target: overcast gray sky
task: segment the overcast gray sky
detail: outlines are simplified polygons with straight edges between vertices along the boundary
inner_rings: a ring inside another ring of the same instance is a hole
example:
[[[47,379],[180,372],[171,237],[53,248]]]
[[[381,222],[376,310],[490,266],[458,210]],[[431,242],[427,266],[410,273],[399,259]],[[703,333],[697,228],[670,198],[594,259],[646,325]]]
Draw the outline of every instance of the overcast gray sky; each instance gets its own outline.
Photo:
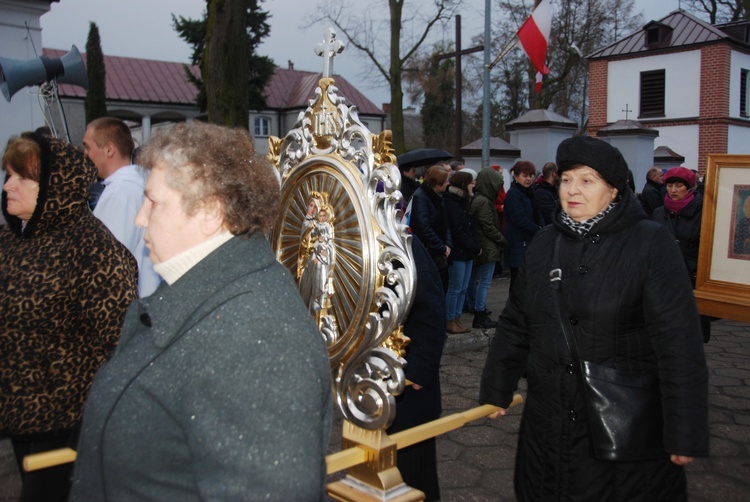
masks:
[[[47,48],[68,50],[74,44],[84,53],[90,20],[99,27],[103,53],[110,55],[183,62],[189,62],[190,48],[171,27],[171,14],[191,18],[200,18],[205,7],[205,0],[130,0],[126,2],[95,0],[62,0],[51,5],[51,11],[41,17],[43,46]],[[281,67],[286,67],[288,59],[293,61],[297,70],[322,71],[322,60],[313,53],[313,46],[322,39],[325,26],[321,25],[305,28],[317,2],[308,0],[267,0],[262,7],[271,13],[271,33],[260,48],[259,52],[270,57]],[[390,100],[383,80],[365,76],[366,57],[352,48],[337,57],[334,64],[335,72],[353,83],[378,106]],[[460,13],[462,17],[462,47],[469,47],[472,36],[483,32],[485,0],[465,0]],[[641,9],[646,20],[659,19],[678,7],[678,0],[636,0],[636,9]],[[447,25],[445,37],[452,40],[455,35],[455,24]]]

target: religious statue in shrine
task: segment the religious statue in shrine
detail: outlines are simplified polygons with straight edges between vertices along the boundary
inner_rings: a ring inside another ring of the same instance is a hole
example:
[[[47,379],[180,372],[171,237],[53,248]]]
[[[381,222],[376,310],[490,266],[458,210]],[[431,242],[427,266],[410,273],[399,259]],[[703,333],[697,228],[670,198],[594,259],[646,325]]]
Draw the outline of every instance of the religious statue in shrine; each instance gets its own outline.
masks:
[[[335,316],[331,315],[331,298],[334,293],[333,282],[333,273],[336,256],[334,241],[334,211],[332,206],[328,204],[326,195],[319,192],[312,191],[307,206],[307,212],[303,222],[298,255],[297,272],[298,285],[300,293],[317,323],[320,330],[328,344],[334,343],[337,338],[337,325]]]

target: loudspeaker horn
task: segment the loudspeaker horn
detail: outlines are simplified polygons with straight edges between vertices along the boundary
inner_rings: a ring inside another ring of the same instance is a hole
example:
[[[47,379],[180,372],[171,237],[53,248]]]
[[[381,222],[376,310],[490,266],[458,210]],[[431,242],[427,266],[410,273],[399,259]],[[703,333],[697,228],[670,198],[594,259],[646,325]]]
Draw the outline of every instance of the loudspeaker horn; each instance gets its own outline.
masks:
[[[43,56],[30,60],[17,60],[5,58],[0,58],[0,89],[8,102],[19,89],[28,86],[40,85],[48,81],[55,79],[57,83],[76,85],[88,90],[88,81],[87,72],[81,55],[74,44],[70,51],[60,58],[50,58]]]

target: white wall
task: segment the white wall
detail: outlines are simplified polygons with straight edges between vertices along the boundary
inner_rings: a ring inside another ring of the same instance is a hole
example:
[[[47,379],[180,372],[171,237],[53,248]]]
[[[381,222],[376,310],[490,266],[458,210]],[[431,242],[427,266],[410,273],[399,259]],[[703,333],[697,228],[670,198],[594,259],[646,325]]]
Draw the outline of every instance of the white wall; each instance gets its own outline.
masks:
[[[654,148],[661,146],[667,146],[677,153],[685,157],[684,166],[693,169],[697,169],[698,161],[699,126],[697,125],[688,125],[661,127],[657,128],[661,134],[655,140]]]
[[[0,58],[26,61],[34,59],[42,54],[42,47],[41,28],[39,18],[50,9],[49,1],[30,1],[24,2],[13,0],[0,0]],[[44,124],[44,116],[36,95],[37,87],[19,89],[9,102],[0,94],[0,150],[4,149],[10,137],[24,131],[32,130]],[[7,70],[7,64],[3,67]]]
[[[750,154],[750,128],[746,127],[741,127],[730,124],[728,134],[728,142],[727,153],[732,154]]]
[[[533,163],[538,173],[541,172],[543,165],[548,162],[555,162],[557,149],[560,143],[574,134],[575,130],[571,128],[542,127],[540,128],[520,128],[509,133],[509,143],[521,150],[521,156],[519,160],[527,160]]]
[[[623,135],[617,136],[613,135],[600,138],[620,150],[629,168],[633,174],[636,191],[640,191],[642,186],[641,180],[645,181],[647,172],[654,165],[654,137],[647,135]]]
[[[634,112],[627,116],[632,120],[638,120],[640,96],[640,72],[665,69],[665,119],[698,117],[700,108],[700,50],[685,52],[651,56],[620,61],[611,61],[608,65],[607,122],[612,123],[626,118],[624,110],[626,106]]]

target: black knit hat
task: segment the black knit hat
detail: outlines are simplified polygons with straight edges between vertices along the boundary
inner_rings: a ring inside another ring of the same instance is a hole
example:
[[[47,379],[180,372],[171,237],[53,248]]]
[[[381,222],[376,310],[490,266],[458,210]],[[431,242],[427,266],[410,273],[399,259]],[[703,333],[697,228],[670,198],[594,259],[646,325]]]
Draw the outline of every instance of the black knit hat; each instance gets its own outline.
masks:
[[[619,150],[602,140],[586,136],[575,136],[563,141],[559,146],[557,151],[556,160],[559,176],[567,170],[580,165],[584,165],[596,170],[607,183],[617,189],[620,194],[625,194],[628,187],[628,166]]]

